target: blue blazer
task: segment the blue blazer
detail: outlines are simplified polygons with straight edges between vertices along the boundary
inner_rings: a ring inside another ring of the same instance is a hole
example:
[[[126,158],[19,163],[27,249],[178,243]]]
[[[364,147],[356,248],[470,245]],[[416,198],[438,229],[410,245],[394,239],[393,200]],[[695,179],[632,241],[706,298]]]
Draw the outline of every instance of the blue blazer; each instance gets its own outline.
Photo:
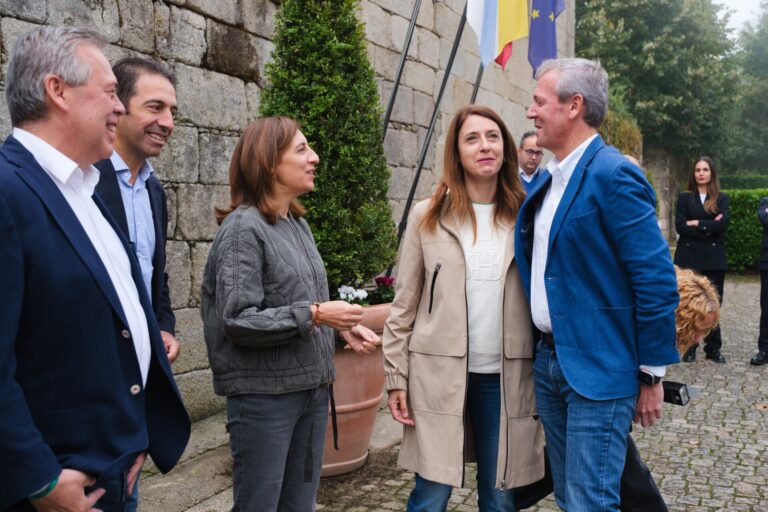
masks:
[[[531,191],[546,172],[543,168],[538,168],[535,173],[533,178],[529,182],[524,180],[520,176],[520,180],[527,194],[531,192]]]
[[[679,362],[675,341],[675,309],[678,303],[676,278],[668,246],[659,229],[655,213],[655,194],[641,171],[598,136],[588,147],[574,170],[554,217],[550,233],[548,258],[545,268],[545,285],[558,357],[564,376],[575,391],[592,400],[616,399],[636,395],[639,389],[637,373],[640,364],[659,366]],[[530,299],[531,267],[535,214],[551,182],[551,174],[544,174],[521,207],[516,225],[515,242],[518,266],[525,289]]]
[[[17,140],[10,136],[0,148],[0,334],[0,511],[15,504],[22,509],[30,507],[24,498],[40,489],[64,468],[77,469],[103,480],[116,477],[126,470],[140,452],[147,450],[160,470],[166,472],[177,463],[189,439],[190,423],[172,374],[136,260],[109,213],[95,194],[94,200],[115,229],[129,255],[132,272],[148,322],[152,354],[146,387],[141,386],[142,381],[134,347],[122,307],[106,270],[82,226],[51,178]]]
[[[153,175],[148,179],[146,184],[152,213],[155,236],[155,245],[152,263],[153,269],[151,287],[153,309],[158,323],[161,330],[175,335],[175,317],[172,308],[168,284],[168,275],[166,271],[166,237],[168,221],[167,200],[166,194],[158,179]],[[125,236],[129,239],[129,230],[124,205],[116,171],[110,159],[105,159],[94,165],[100,172],[100,177],[96,190]]]

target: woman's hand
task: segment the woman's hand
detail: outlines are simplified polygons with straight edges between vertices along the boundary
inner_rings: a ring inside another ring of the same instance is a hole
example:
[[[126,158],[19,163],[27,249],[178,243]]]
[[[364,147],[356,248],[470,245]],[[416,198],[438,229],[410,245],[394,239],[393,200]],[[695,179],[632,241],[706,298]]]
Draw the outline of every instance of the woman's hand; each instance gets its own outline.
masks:
[[[723,215],[724,214],[720,213],[714,218],[715,221],[719,221],[723,219]]]
[[[321,303],[319,306],[312,306],[313,318],[316,314],[320,323],[341,331],[348,331],[357,325],[362,319],[362,306],[354,304],[350,304],[344,301],[338,300]],[[319,307],[319,311],[315,310]]]
[[[411,426],[415,426],[415,421],[410,418],[407,402],[407,391],[400,389],[389,390],[388,397],[388,406],[394,420],[404,425]]]
[[[699,220],[697,219],[693,219],[695,220],[688,220],[686,223],[687,226],[691,226],[696,227],[699,225]]]
[[[358,354],[366,354],[374,351],[377,346],[381,345],[381,341],[380,337],[367,327],[361,325],[357,325],[348,331],[341,331],[340,336],[347,344],[344,348],[353,350]]]

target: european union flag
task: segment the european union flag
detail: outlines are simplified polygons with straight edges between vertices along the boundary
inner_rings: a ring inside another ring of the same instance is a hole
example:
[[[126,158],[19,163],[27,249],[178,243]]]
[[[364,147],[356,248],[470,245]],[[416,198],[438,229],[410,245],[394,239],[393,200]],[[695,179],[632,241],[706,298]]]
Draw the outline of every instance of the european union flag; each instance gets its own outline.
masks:
[[[557,57],[556,18],[565,8],[565,0],[532,0],[531,9],[528,54],[528,59],[533,69],[534,74],[543,61]]]

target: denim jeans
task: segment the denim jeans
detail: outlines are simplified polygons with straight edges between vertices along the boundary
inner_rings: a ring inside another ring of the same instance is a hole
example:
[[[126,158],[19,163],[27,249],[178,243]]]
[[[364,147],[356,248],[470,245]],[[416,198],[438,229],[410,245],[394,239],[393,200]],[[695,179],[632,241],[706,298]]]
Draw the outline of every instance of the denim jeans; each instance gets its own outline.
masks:
[[[227,427],[233,459],[233,473],[234,511],[248,512],[255,511],[287,511],[304,512],[314,510],[321,469],[329,403],[328,386],[323,386],[309,390],[274,395],[250,394],[227,397],[228,419]]]
[[[613,400],[597,401],[581,396],[572,389],[563,375],[556,354],[547,345],[539,342],[534,367],[536,401],[546,438],[548,455],[553,477],[555,497],[559,507],[570,512],[618,511],[620,503],[620,481],[625,462],[628,435],[635,409],[636,396]]]
[[[468,373],[467,406],[474,436],[474,442],[478,459],[477,471],[478,504],[480,512],[494,512],[499,511],[514,512],[514,498],[512,490],[500,490],[495,488],[497,463],[498,459],[500,404],[500,374],[482,374]],[[446,510],[452,490],[450,485],[429,481],[416,474],[416,485],[409,496],[407,512],[436,512]]]
[[[133,486],[133,490],[130,496],[128,496],[125,505],[124,512],[137,512],[138,508],[139,500],[139,493],[138,489],[139,485],[139,481],[141,476],[141,472],[140,471]]]

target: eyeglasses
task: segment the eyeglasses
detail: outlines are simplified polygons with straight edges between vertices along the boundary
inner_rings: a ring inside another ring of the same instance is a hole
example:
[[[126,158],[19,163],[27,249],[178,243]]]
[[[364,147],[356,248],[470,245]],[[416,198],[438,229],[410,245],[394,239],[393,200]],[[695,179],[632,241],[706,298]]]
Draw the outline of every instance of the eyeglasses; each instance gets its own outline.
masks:
[[[527,149],[523,150],[529,158],[541,158],[543,155],[543,151],[539,151]]]

